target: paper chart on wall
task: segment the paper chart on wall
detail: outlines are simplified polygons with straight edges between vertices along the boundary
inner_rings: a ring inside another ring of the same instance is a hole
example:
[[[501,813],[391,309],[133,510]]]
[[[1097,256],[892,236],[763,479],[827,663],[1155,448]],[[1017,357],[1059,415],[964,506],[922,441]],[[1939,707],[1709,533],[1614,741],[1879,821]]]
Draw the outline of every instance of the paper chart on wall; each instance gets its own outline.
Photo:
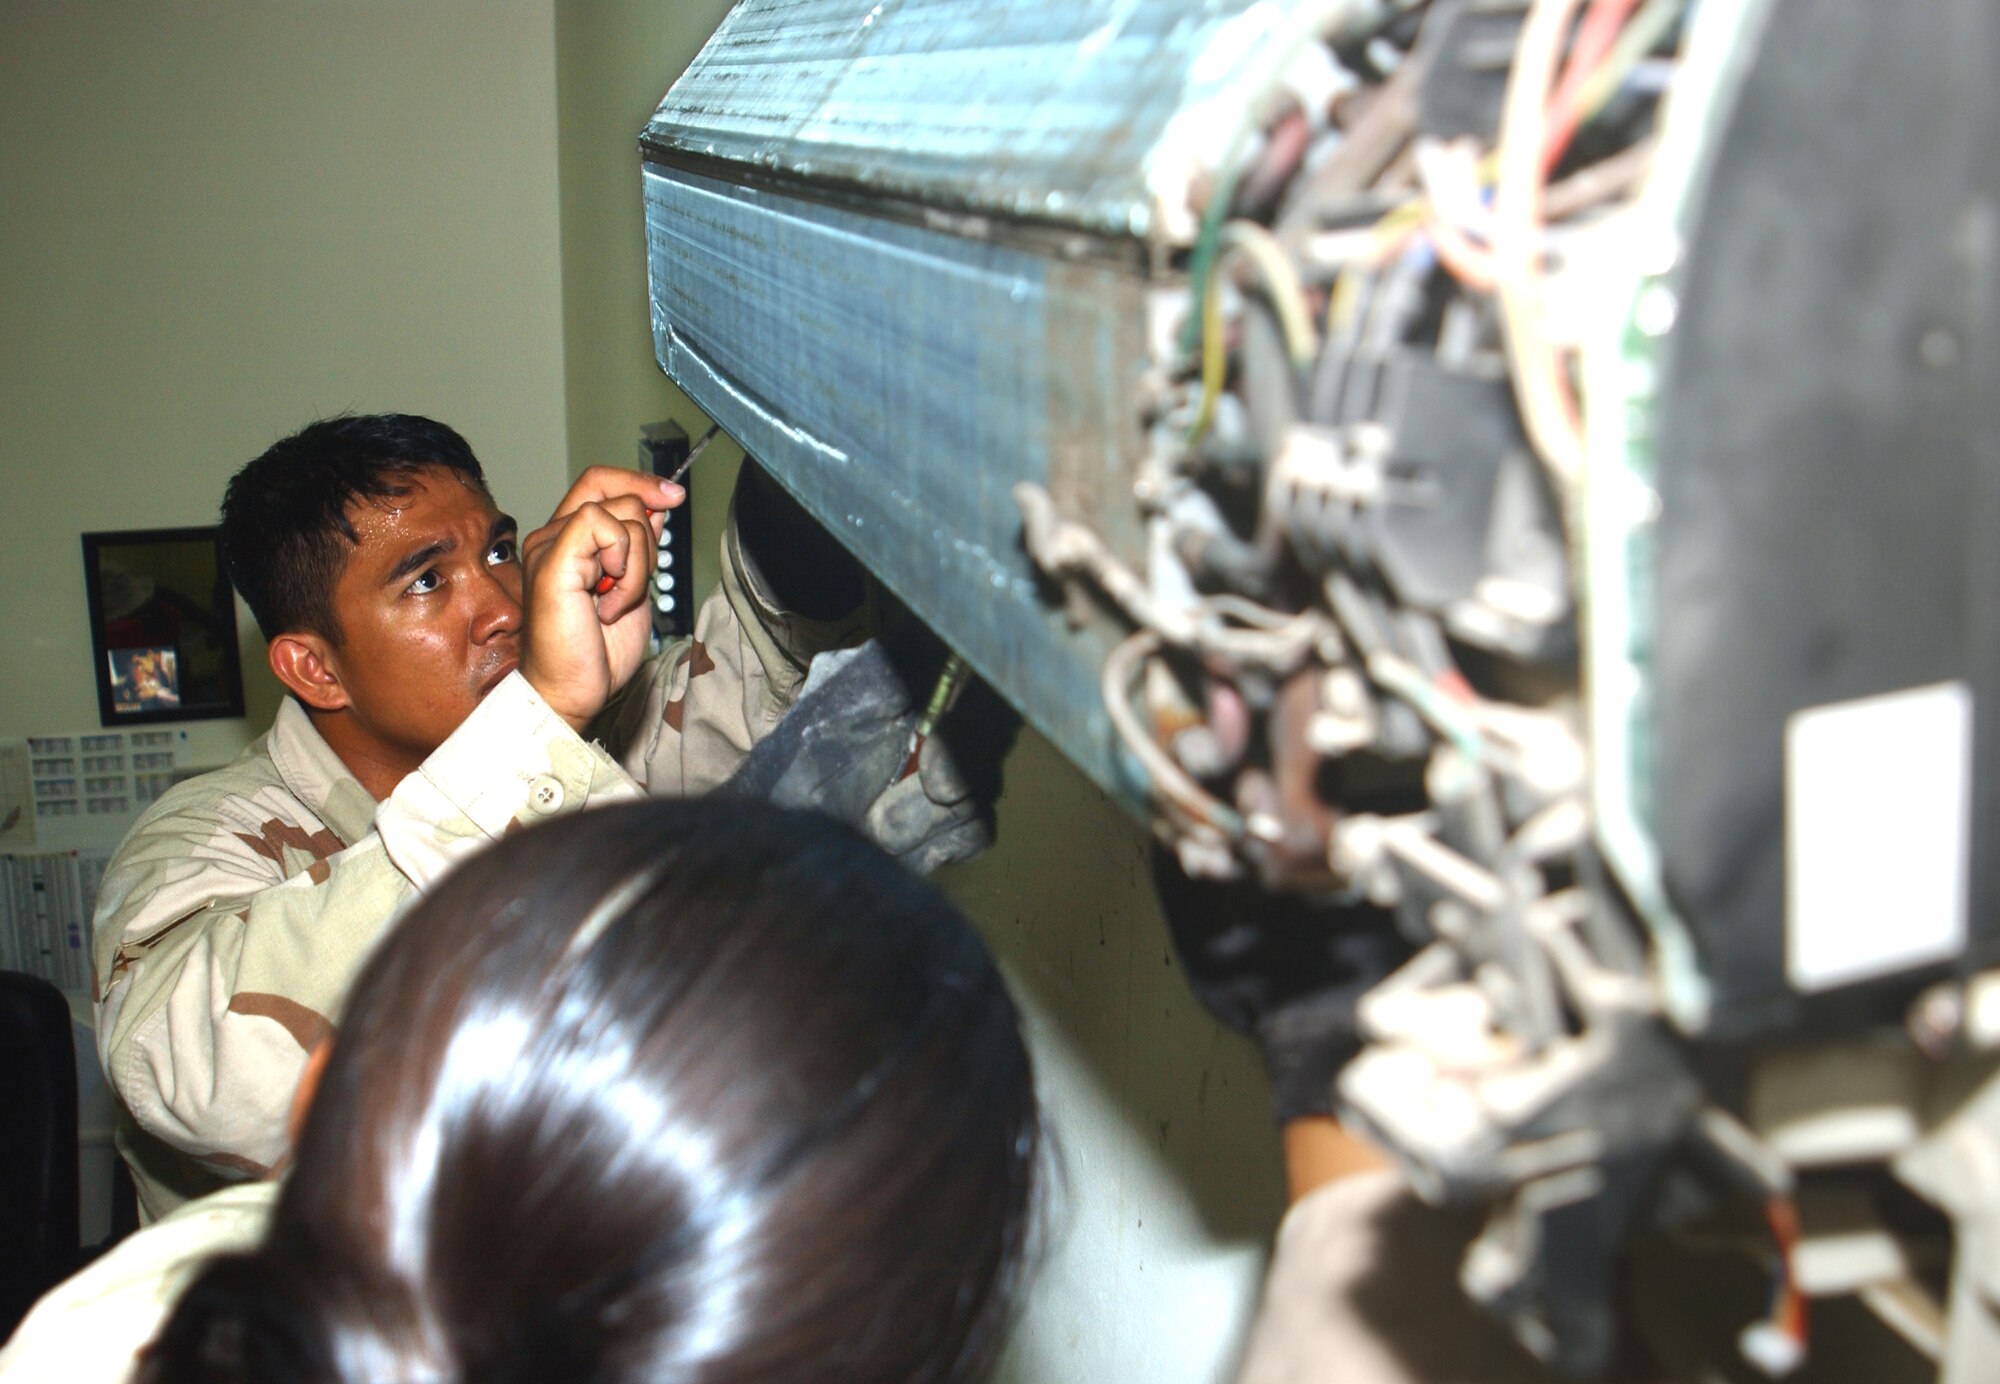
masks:
[[[54,819],[85,817],[125,818],[140,813],[172,785],[186,739],[184,730],[102,730],[81,733],[31,736],[25,740],[35,817],[45,824]]]

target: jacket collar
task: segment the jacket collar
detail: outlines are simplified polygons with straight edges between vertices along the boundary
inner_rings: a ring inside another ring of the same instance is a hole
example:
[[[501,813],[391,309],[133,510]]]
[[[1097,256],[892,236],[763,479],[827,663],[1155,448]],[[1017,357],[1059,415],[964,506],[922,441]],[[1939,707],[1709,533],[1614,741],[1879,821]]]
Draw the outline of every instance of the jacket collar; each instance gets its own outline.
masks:
[[[372,827],[378,805],[319,734],[296,699],[286,695],[266,739],[268,753],[285,784],[347,847],[358,843]]]

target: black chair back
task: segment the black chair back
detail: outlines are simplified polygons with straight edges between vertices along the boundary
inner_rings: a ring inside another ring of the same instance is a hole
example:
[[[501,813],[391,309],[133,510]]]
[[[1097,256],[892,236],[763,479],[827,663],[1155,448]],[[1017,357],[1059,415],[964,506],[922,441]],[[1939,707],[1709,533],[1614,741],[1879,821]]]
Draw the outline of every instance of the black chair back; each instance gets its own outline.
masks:
[[[37,1298],[76,1267],[79,1245],[78,1097],[70,1012],[60,990],[38,977],[0,970],[0,1341],[4,1341]]]

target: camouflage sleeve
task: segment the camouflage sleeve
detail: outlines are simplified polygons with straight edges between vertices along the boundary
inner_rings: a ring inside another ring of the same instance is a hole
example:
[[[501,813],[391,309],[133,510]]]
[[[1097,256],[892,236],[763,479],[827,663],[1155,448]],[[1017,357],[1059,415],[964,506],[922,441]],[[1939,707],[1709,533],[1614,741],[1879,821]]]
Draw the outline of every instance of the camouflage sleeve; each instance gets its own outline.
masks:
[[[421,890],[473,850],[513,828],[569,810],[642,797],[640,786],[601,748],[578,737],[517,672],[501,682],[464,724],[396,788],[377,814],[375,828],[397,870]]]
[[[403,906],[458,859],[518,821],[639,794],[638,787],[606,754],[580,740],[516,674],[504,681],[450,738],[379,807],[373,831],[346,848],[295,795],[268,781],[248,793],[195,780],[172,793],[129,836],[103,879],[97,919],[98,1047],[112,1087],[142,1131],[213,1169],[240,1177],[266,1174],[284,1152],[286,1115],[306,1055],[330,1029],[355,969]]]
[[[859,641],[871,616],[867,605],[836,621],[813,620],[778,607],[732,521],[723,534],[720,584],[698,611],[694,638],[671,645],[644,667],[599,724],[605,744],[632,776],[656,795],[682,796],[702,793],[723,782],[798,696],[811,661],[818,653]]]

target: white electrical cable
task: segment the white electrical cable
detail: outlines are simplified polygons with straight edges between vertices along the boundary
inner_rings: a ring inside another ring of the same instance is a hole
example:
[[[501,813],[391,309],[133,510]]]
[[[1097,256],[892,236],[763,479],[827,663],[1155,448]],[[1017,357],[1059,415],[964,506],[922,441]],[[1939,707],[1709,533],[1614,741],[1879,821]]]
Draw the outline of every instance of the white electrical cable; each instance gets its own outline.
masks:
[[[1569,26],[1581,0],[1532,0],[1507,84],[1496,153],[1498,179],[1495,193],[1493,265],[1506,336],[1508,363],[1527,434],[1563,493],[1571,493],[1581,481],[1584,455],[1582,431],[1561,358],[1547,331],[1548,304],[1540,256],[1542,177],[1541,161],[1547,122],[1546,104]]]
[[[1102,691],[1107,714],[1120,740],[1146,771],[1152,789],[1163,799],[1189,817],[1232,842],[1245,836],[1243,816],[1208,792],[1174,762],[1143,725],[1132,705],[1133,685],[1148,659],[1161,648],[1159,636],[1144,628],[1127,637],[1107,657],[1102,670]]]

